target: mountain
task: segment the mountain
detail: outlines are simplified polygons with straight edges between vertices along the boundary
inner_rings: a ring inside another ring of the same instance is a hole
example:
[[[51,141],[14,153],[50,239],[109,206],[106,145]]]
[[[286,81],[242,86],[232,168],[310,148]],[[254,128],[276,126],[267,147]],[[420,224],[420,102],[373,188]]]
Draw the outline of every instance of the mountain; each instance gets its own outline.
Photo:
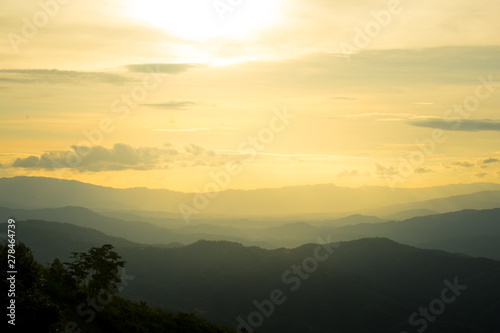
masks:
[[[375,216],[369,216],[357,214],[353,214],[355,215],[350,215],[345,217],[332,220],[330,220],[324,223],[325,226],[335,226],[350,225],[354,224],[371,223],[378,223],[387,221]]]
[[[228,190],[216,194],[199,216],[193,214],[193,218],[212,216],[219,218],[223,216],[260,216],[327,213],[333,214],[354,212],[358,213],[363,210],[406,204],[432,199],[446,198],[452,196],[468,194],[483,191],[500,191],[500,184],[477,183],[473,184],[462,184],[423,188],[400,188],[393,190],[387,187],[367,186],[356,188],[342,188],[330,184],[322,185],[298,186],[274,189],[242,190]],[[181,204],[188,205],[193,208],[193,200],[202,197],[203,194],[177,192],[166,190],[141,188],[119,189],[92,185],[74,181],[35,177],[16,177],[12,178],[0,178],[0,201],[32,208],[53,208],[67,206],[81,206],[95,210],[142,210],[170,212],[172,217],[182,218],[179,208]],[[460,208],[484,208],[475,206],[470,202],[464,201],[466,205]],[[398,211],[412,208],[401,207]],[[482,205],[481,201],[474,204]],[[381,214],[367,214],[379,216]]]
[[[486,234],[476,235],[471,235],[446,238],[418,243],[415,245],[421,248],[434,249],[441,249],[448,252],[457,253],[461,253],[477,257],[485,257],[500,260],[500,235],[496,234]]]
[[[177,241],[182,238],[170,230],[153,225],[146,222],[131,222],[103,216],[83,207],[77,207],[69,206],[60,208],[30,209],[31,210],[21,209],[11,209],[0,207],[0,218],[4,220],[9,218],[13,218],[17,221],[32,219],[70,223],[74,225],[88,228],[92,228],[112,236],[120,237],[140,243],[167,243]]]
[[[500,208],[483,210],[463,210],[455,212],[422,216],[412,218],[401,221],[393,221],[373,223],[380,220],[376,218],[353,216],[342,222],[351,221],[351,222],[364,220],[370,222],[348,225],[334,226],[339,222],[326,223],[322,226],[314,226],[305,222],[293,222],[274,227],[253,229],[233,229],[232,235],[237,235],[250,241],[261,242],[274,245],[266,248],[276,248],[281,246],[290,247],[295,247],[305,243],[315,242],[317,238],[329,233],[334,241],[348,241],[362,238],[383,237],[405,244],[434,249],[439,249],[454,252],[458,252],[473,256],[482,256],[494,259],[500,260],[500,243],[496,241],[500,234]],[[205,232],[210,232],[209,228],[205,228]],[[192,230],[197,230],[195,225]],[[220,228],[216,230],[223,232]]]
[[[487,209],[500,208],[500,191],[496,190],[497,191],[482,191],[474,193],[450,196],[451,197],[427,200],[404,204],[401,204],[364,211],[364,213],[380,216],[384,216],[393,214],[397,214],[401,212],[416,211],[424,212],[424,215],[428,215],[425,211],[432,211],[440,213],[444,213],[456,211],[464,209]],[[419,213],[417,216],[421,216]]]
[[[392,221],[375,224],[361,224],[348,226],[344,226],[336,228],[334,237],[344,237],[348,235],[355,238],[372,237],[387,237],[401,242],[410,243],[430,241],[455,237],[461,237],[475,235],[500,235],[500,209],[477,210],[463,210],[449,213],[439,214],[417,217],[402,221]]]
[[[31,210],[0,208],[0,219],[6,221],[9,217],[21,221],[27,219],[63,222],[87,228],[92,228],[105,234],[135,242],[165,247],[171,243],[190,244],[202,239],[207,240],[227,240],[241,243],[248,246],[257,246],[268,249],[283,247],[295,247],[305,243],[315,242],[317,238],[329,233],[334,241],[347,241],[372,237],[387,237],[403,244],[462,253],[473,256],[482,256],[500,260],[499,247],[495,237],[500,236],[500,209],[482,210],[464,210],[456,212],[423,216],[400,221],[378,222],[377,218],[354,216],[341,220],[340,224],[362,220],[371,222],[349,225],[334,226],[339,222],[322,223],[321,227],[304,222],[296,222],[267,227],[253,228],[231,227],[205,224],[189,225],[175,229],[170,229],[151,224],[146,221],[139,222],[125,221],[100,215],[83,207],[68,207],[53,209],[39,209]],[[252,225],[249,219],[247,224]]]
[[[437,214],[440,212],[434,210],[428,209],[411,209],[407,210],[399,211],[383,217],[388,220],[402,220],[409,219],[414,217],[432,215]]]
[[[110,236],[96,230],[89,228],[85,228],[66,223],[40,221],[36,220],[21,221],[17,219],[16,224],[16,241],[28,244],[35,253],[35,257],[40,263],[47,264],[57,257],[64,261],[68,260],[71,252],[82,252],[92,247],[104,244],[112,244],[117,247],[139,247],[141,245],[122,238]],[[7,230],[7,223],[0,223],[1,230]],[[6,239],[7,234],[3,234],[1,238]]]
[[[201,239],[214,240],[228,240],[238,242],[242,242],[249,245],[256,245],[268,247],[273,245],[263,242],[249,240],[237,235],[233,236],[229,234],[206,233],[202,230],[196,229],[189,233],[165,228],[143,221],[126,221],[101,215],[86,208],[69,206],[70,207],[37,209],[12,209],[0,207],[0,220],[5,221],[10,218],[20,221],[25,220],[40,220],[61,222],[68,223],[78,226],[94,229],[111,236],[123,238],[137,243],[154,244],[163,246],[173,243],[189,244]]]

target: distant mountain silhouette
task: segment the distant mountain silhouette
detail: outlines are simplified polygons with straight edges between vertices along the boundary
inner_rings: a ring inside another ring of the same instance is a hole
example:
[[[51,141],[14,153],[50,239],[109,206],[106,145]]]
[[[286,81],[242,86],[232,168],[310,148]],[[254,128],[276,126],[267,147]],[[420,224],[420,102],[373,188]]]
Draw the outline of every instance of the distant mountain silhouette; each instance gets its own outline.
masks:
[[[70,207],[37,209],[12,209],[0,207],[0,220],[7,221],[10,217],[20,221],[30,219],[70,223],[77,226],[95,229],[108,235],[127,239],[138,243],[155,244],[164,246],[176,242],[186,244],[192,243],[200,239],[215,240],[228,240],[240,242],[245,242],[250,245],[270,245],[262,242],[246,241],[244,237],[241,237],[222,234],[207,233],[195,230],[191,233],[179,232],[142,221],[126,221],[101,215],[87,208],[68,206]]]
[[[424,209],[412,209],[400,211],[391,214],[383,217],[388,220],[402,220],[409,219],[414,217],[432,215],[437,214],[440,212],[434,210],[428,209],[422,208]]]
[[[320,236],[328,234],[336,241],[347,241],[370,237],[386,237],[405,244],[462,253],[473,256],[481,256],[500,260],[500,247],[496,237],[500,237],[500,209],[484,210],[464,210],[456,212],[430,215],[399,221],[345,225],[339,227],[329,226],[327,221],[325,226],[314,226],[304,222],[296,222],[262,228],[227,227],[203,224],[199,225],[191,225],[175,229],[164,228],[143,221],[139,222],[125,221],[100,215],[90,210],[79,207],[68,207],[53,209],[17,210],[0,207],[0,221],[13,217],[19,220],[41,220],[63,222],[97,230],[111,236],[118,237],[139,243],[163,246],[173,243],[189,244],[201,239],[210,240],[226,240],[242,243],[248,246],[257,246],[269,249],[284,247],[295,247],[308,242],[313,242]],[[377,220],[368,217],[367,220],[372,222]],[[355,221],[357,217],[352,217],[348,221]],[[252,221],[246,221],[250,226]]]
[[[475,183],[411,189],[407,188],[392,191],[389,187],[366,186],[354,189],[338,187],[330,184],[288,187],[276,189],[240,190],[228,190],[219,193],[202,212],[202,216],[192,216],[198,218],[205,216],[259,216],[328,213],[332,214],[349,213],[381,216],[408,209],[425,208],[443,212],[444,206],[448,211],[462,208],[483,209],[491,207],[495,200],[500,205],[496,195],[500,195],[500,184]],[[8,207],[53,208],[68,206],[81,206],[96,210],[112,210],[163,211],[172,213],[181,218],[179,204],[193,205],[194,194],[143,188],[118,189],[92,185],[74,181],[35,177],[15,177],[13,178],[0,178],[0,202],[6,203]],[[443,206],[438,204],[424,207],[414,207],[411,203],[474,193],[481,191],[497,191],[475,196],[476,200],[460,200],[460,207],[452,198],[448,205]],[[374,210],[381,207],[389,207],[376,214],[363,212],[369,209]],[[395,205],[403,205],[396,209]],[[490,196],[495,196],[494,201]]]
[[[140,244],[121,238],[107,235],[94,229],[81,227],[72,224],[37,220],[30,220],[26,221],[16,220],[16,241],[28,244],[35,254],[35,257],[40,263],[45,264],[52,262],[54,258],[58,257],[63,261],[67,261],[71,252],[83,252],[94,246],[100,246],[103,244],[113,244],[118,247],[132,247],[141,246]],[[7,230],[7,223],[0,223],[1,230]]]
[[[386,221],[386,220],[380,218],[375,216],[369,216],[357,214],[353,214],[355,215],[350,215],[345,217],[332,220],[325,222],[325,226],[338,226],[355,224],[368,223],[378,223]]]
[[[488,210],[464,210],[455,212],[417,217],[402,221],[394,221],[375,224],[362,224],[351,226],[340,227],[336,229],[333,238],[345,240],[349,238],[356,239],[366,237],[386,237],[403,243],[415,245],[420,244],[433,244],[433,246],[439,246],[448,242],[453,239],[467,239],[471,237],[492,236],[500,236],[500,209],[492,209]],[[466,253],[465,249],[461,249]]]
[[[425,212],[429,210],[439,213],[444,213],[456,211],[464,209],[487,209],[500,208],[500,191],[483,191],[474,193],[450,196],[450,197],[427,200],[390,206],[364,211],[362,213],[373,214],[379,216],[386,216],[392,214],[397,214],[403,211],[424,211],[424,215],[429,215]],[[419,213],[417,216],[421,216]]]

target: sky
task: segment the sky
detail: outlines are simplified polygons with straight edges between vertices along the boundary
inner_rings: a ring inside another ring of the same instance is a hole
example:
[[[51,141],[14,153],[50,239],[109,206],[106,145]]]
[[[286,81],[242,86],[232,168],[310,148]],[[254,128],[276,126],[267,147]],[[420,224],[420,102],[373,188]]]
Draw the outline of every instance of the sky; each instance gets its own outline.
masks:
[[[357,187],[367,185],[398,187],[416,187],[479,182],[500,183],[500,25],[498,0],[413,1],[263,0],[162,0],[80,1],[70,0],[12,1],[0,0],[0,145],[0,177],[39,176],[77,180],[105,186],[162,188],[185,192],[205,191],[205,185],[217,177],[219,189],[249,189],[331,183],[340,186]]]

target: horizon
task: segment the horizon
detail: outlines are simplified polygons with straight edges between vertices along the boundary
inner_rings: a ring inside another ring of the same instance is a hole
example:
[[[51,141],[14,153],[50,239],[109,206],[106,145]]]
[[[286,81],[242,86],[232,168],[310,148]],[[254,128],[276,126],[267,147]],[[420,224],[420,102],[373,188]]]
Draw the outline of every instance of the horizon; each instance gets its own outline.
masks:
[[[352,187],[354,186],[342,186],[332,183],[320,183],[301,185],[288,185],[277,187],[241,188],[227,188],[220,191],[220,192],[231,191],[247,191],[270,190],[276,190],[290,188],[324,186],[331,186],[339,188],[353,189],[353,190],[365,188],[381,188],[393,190],[395,191],[399,189],[418,189],[439,188],[464,185],[500,185],[500,182],[480,182],[460,183],[452,183],[443,185],[439,185],[415,187],[397,187],[391,188],[390,186],[378,185],[363,185]],[[35,178],[52,180],[63,181],[73,181],[84,184],[114,189],[136,189],[159,190],[163,190],[185,194],[204,193],[208,192],[187,192],[169,189],[170,188],[158,188],[141,186],[135,187],[119,187],[109,186],[83,181],[76,179],[64,179],[45,176],[35,176],[17,175],[19,176],[5,177],[0,177],[0,179],[28,178]]]

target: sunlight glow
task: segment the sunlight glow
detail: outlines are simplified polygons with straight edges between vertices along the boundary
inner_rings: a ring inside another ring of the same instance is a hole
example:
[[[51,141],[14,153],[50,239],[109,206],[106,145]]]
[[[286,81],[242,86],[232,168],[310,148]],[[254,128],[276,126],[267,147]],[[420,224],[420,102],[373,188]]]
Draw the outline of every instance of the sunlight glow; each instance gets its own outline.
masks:
[[[216,1],[184,0],[180,1],[174,0],[130,0],[130,7],[129,14],[132,18],[153,26],[158,27],[175,36],[195,41],[205,41],[210,39],[237,38],[250,38],[258,31],[269,27],[279,21],[279,5],[283,0],[250,0],[232,1],[224,0]],[[217,10],[214,5],[218,2],[229,6],[230,2],[237,5],[223,8],[232,8],[223,12]]]

